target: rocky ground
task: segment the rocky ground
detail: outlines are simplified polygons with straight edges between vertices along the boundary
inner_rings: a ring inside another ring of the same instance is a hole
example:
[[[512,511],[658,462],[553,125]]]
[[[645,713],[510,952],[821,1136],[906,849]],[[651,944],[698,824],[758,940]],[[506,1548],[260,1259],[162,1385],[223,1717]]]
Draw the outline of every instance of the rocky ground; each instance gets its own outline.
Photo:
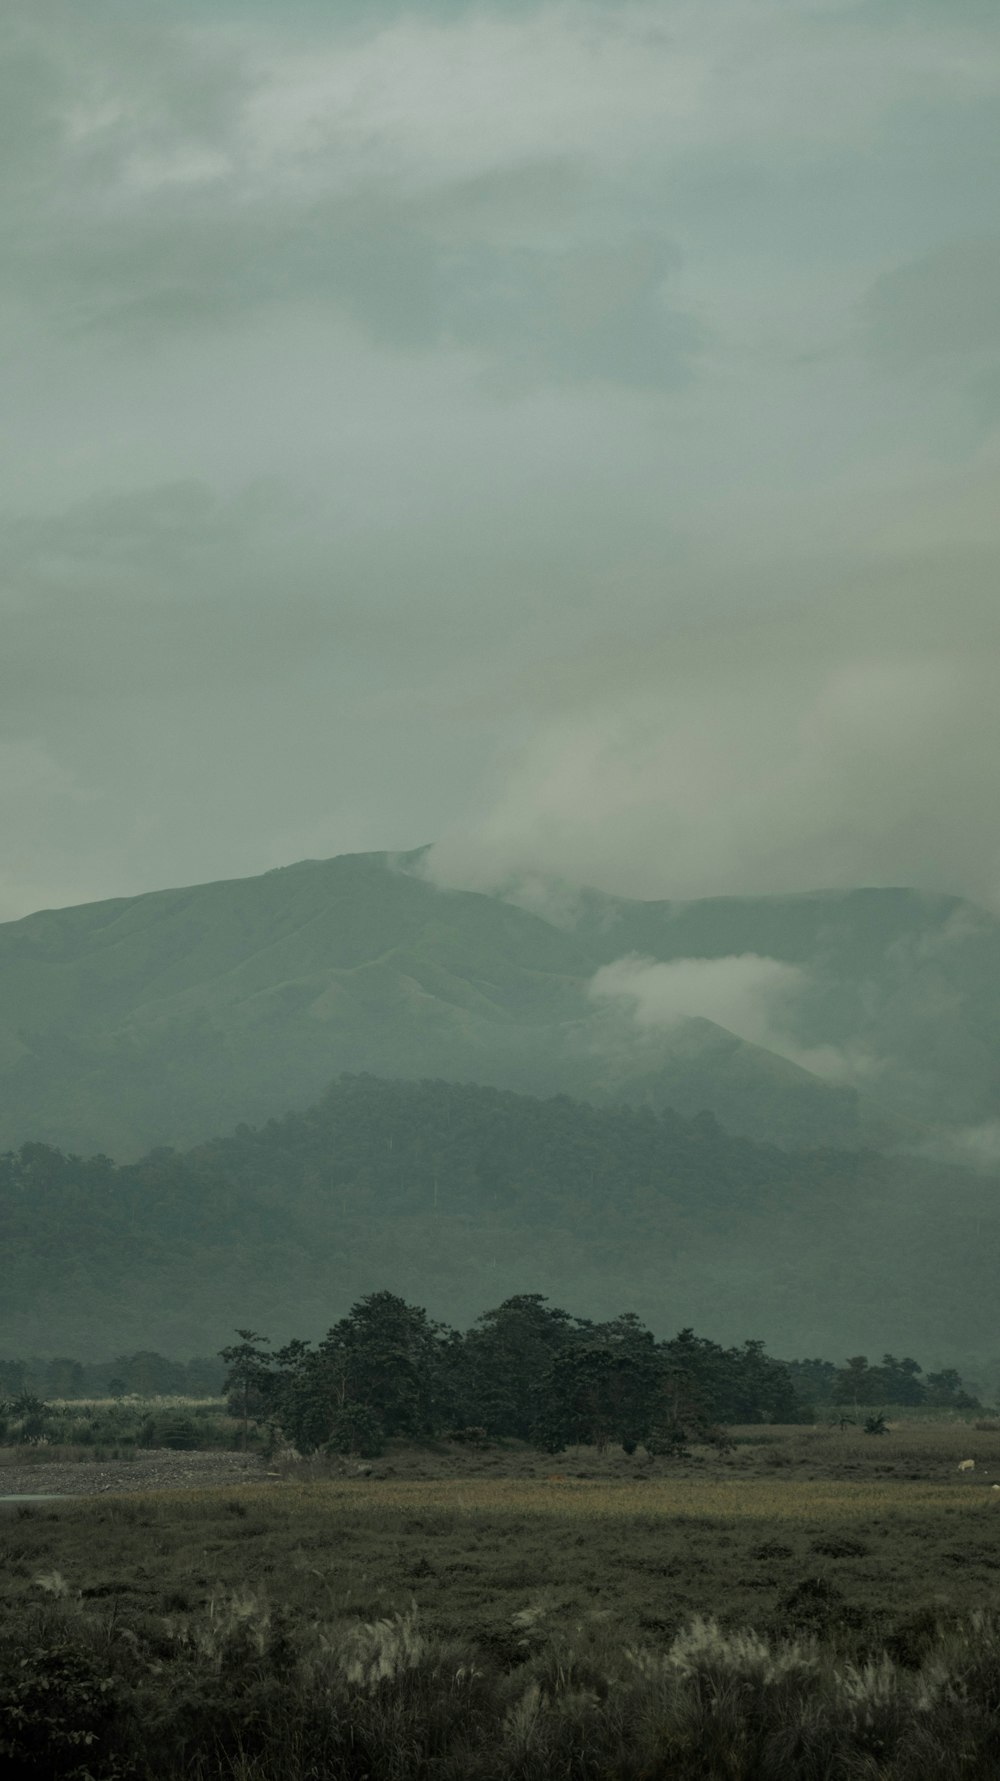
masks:
[[[6,1496],[89,1496],[98,1494],[193,1488],[200,1489],[267,1481],[267,1468],[259,1456],[225,1451],[179,1451],[156,1449],[143,1451],[128,1459],[63,1461],[23,1464],[0,1464],[0,1504]]]

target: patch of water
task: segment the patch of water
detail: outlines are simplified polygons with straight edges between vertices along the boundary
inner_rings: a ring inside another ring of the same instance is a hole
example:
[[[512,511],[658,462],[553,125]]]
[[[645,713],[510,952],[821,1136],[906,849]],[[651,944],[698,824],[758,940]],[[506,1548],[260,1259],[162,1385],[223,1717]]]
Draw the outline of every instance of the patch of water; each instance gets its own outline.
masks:
[[[51,1502],[69,1500],[69,1493],[56,1493],[16,1493],[0,1494],[0,1504],[11,1503]]]

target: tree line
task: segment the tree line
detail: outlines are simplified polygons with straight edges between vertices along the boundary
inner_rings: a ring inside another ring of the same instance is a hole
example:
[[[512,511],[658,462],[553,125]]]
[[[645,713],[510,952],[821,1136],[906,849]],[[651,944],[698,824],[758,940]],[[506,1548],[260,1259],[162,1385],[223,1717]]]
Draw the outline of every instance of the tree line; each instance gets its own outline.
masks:
[[[303,1454],[325,1451],[375,1457],[389,1438],[421,1443],[448,1435],[471,1442],[517,1438],[554,1453],[574,1443],[676,1455],[691,1440],[721,1440],[724,1424],[811,1420],[813,1410],[798,1393],[786,1364],[767,1355],[759,1340],[726,1349],[686,1328],[670,1340],[659,1340],[631,1311],[604,1323],[575,1316],[537,1294],[516,1295],[481,1316],[465,1334],[431,1319],[425,1310],[386,1290],[366,1295],[315,1344],[298,1338],[274,1350],[266,1338],[247,1328],[222,1353],[234,1407],[245,1421],[266,1419]]]
[[[140,1350],[103,1361],[85,1361],[62,1355],[49,1358],[33,1356],[22,1359],[0,1360],[0,1398],[15,1399],[24,1394],[46,1400],[76,1400],[92,1398],[179,1396],[207,1399],[220,1396],[224,1387],[224,1364],[216,1356],[203,1356],[184,1361],[174,1360],[154,1350]]]
[[[786,1362],[793,1383],[800,1394],[817,1405],[843,1406],[873,1406],[877,1405],[972,1410],[982,1408],[980,1401],[966,1389],[960,1373],[951,1367],[927,1374],[915,1359],[885,1353],[880,1364],[872,1364],[864,1354],[850,1357],[840,1369],[833,1362],[817,1359]]]
[[[518,1438],[553,1449],[577,1442],[674,1452],[689,1438],[711,1438],[728,1423],[807,1421],[829,1410],[897,1406],[974,1410],[982,1407],[954,1368],[925,1373],[917,1360],[885,1354],[878,1365],[853,1355],[842,1367],[827,1359],[781,1360],[769,1356],[759,1340],[727,1349],[687,1329],[662,1342],[631,1311],[604,1323],[570,1314],[537,1294],[517,1295],[482,1315],[464,1335],[388,1291],[361,1298],[317,1345],[297,1338],[279,1349],[247,1329],[220,1356],[177,1361],[148,1348],[98,1363],[63,1357],[0,1360],[0,1399],[9,1403],[108,1397],[217,1397],[227,1390],[240,1418],[269,1421],[301,1450],[378,1451],[386,1437],[420,1441],[454,1433],[473,1439]]]

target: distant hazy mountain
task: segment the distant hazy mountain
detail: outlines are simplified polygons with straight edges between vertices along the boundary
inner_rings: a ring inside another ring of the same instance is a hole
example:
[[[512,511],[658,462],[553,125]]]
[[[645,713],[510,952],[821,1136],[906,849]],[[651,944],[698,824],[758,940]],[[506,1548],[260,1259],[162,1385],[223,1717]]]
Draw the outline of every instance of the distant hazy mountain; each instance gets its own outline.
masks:
[[[988,1126],[1000,1111],[1000,925],[955,899],[895,890],[677,903],[639,903],[587,893],[526,908],[505,897],[436,888],[419,875],[419,860],[372,854],[297,865],[256,877],[47,912],[0,926],[0,1147],[38,1138],[74,1150],[134,1156],[154,1144],[190,1144],[218,1129],[310,1103],[342,1071],[465,1080],[528,1092],[713,1111],[729,1129],[785,1144],[882,1143],[949,1127]],[[652,1014],[627,994],[595,994],[616,962],[634,956],[668,965],[695,960],[694,974],[653,979]],[[745,1031],[733,1031],[714,977],[707,1005],[698,1001],[703,962],[758,957],[749,974],[738,965]],[[779,1008],[753,1013],[757,975],[766,1001],[771,973],[784,967]],[[654,1003],[665,989],[669,1005],[661,1021]]]
[[[396,1083],[358,1076],[339,1080],[313,1108],[180,1152],[158,1150],[133,1165],[66,1157],[39,1144],[0,1160],[0,1244],[5,1258],[1,1353],[98,1356],[151,1347],[175,1355],[215,1351],[236,1327],[251,1326],[276,1338],[320,1335],[360,1295],[386,1286],[460,1326],[514,1293],[537,1291],[581,1314],[601,1318],[632,1308],[663,1336],[687,1325],[726,1343],[757,1336],[785,1356],[912,1353],[926,1366],[955,1362],[996,1392],[995,1282],[1000,1261],[1000,1216],[995,1181],[970,1172],[869,1153],[792,1152],[726,1134],[713,1119],[526,1097],[448,1082]]]
[[[788,1011],[792,1035],[804,1049],[840,1053],[847,1073],[905,1120],[959,1127],[1000,1118],[1000,920],[958,897],[887,888],[751,898],[726,897],[686,902],[638,902],[584,893],[576,905],[573,936],[604,961],[632,952],[662,961],[756,954],[798,967],[802,984]]]

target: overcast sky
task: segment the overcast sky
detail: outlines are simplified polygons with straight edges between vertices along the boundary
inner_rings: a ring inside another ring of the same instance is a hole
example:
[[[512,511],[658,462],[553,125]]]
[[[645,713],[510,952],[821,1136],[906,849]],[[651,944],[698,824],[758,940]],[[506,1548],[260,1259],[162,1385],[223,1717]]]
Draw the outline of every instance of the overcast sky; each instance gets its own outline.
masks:
[[[689,0],[377,4],[370,0],[7,0],[0,110],[2,397],[0,572],[0,916],[362,849],[437,841],[436,870],[449,880],[485,885],[510,872],[553,871],[644,896],[912,881],[999,904],[1000,24],[995,0]]]

